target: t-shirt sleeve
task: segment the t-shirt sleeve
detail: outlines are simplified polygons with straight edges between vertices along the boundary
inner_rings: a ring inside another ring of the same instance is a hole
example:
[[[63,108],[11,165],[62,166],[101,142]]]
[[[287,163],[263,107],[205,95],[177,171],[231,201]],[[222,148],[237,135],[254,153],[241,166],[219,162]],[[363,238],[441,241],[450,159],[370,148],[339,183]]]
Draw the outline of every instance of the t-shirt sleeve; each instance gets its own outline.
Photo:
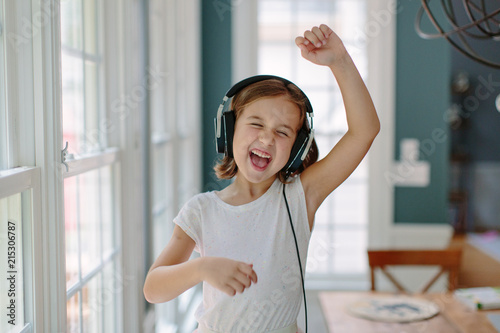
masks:
[[[202,245],[202,239],[201,210],[201,195],[197,195],[189,200],[181,209],[178,214],[172,221],[179,226],[196,244],[194,251],[200,252]]]

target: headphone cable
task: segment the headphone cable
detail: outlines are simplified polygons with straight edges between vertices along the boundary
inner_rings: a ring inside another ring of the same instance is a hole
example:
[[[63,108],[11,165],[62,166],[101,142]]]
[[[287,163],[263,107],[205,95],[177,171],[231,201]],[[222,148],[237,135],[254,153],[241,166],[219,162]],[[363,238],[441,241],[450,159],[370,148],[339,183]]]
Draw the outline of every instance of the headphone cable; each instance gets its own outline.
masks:
[[[287,200],[285,192],[285,184],[283,184],[283,195],[285,202],[293,235],[294,238],[297,255],[299,266],[301,278],[303,295],[304,299],[305,324],[305,333],[308,333],[307,310],[307,306],[305,289],[304,278],[303,274],[301,261],[299,251],[298,244],[294,228],[293,226],[291,214]]]

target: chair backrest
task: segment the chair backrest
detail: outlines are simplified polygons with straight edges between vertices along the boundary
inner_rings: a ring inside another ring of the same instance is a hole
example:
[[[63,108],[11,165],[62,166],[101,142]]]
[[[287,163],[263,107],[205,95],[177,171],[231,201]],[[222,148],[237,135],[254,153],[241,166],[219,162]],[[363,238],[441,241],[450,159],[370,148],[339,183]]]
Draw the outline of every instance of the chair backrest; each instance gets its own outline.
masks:
[[[388,266],[400,266],[404,265],[409,266],[417,265],[422,266],[438,266],[441,268],[438,274],[429,281],[420,292],[424,294],[444,272],[448,272],[448,291],[452,291],[457,288],[458,280],[458,275],[462,252],[460,248],[454,249],[432,250],[406,250],[402,249],[386,250],[368,250],[368,258],[371,276],[371,290],[375,291],[375,269],[379,268],[398,289],[399,291],[409,293],[394,277],[386,268]]]

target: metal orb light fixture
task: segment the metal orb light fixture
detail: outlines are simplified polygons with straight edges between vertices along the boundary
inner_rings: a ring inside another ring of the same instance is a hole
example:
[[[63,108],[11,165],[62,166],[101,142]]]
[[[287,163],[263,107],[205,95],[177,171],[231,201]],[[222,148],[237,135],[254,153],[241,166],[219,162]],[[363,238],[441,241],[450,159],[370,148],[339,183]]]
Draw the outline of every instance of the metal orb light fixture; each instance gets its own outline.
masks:
[[[471,42],[473,39],[480,40],[490,43],[496,43],[500,46],[500,0],[437,0],[440,4],[440,8],[446,19],[440,20],[446,22],[438,22],[437,15],[438,13],[442,17],[441,13],[433,12],[429,6],[430,0],[421,0],[422,4],[417,14],[415,24],[415,28],[419,36],[425,39],[444,38],[454,47],[463,54],[472,59],[488,66],[500,69],[500,51],[495,57],[495,59],[488,59],[479,54],[478,50],[472,47]],[[421,25],[424,12],[427,14],[428,18],[437,31],[437,33],[427,33],[422,30]],[[445,23],[449,26],[451,30],[445,31]]]

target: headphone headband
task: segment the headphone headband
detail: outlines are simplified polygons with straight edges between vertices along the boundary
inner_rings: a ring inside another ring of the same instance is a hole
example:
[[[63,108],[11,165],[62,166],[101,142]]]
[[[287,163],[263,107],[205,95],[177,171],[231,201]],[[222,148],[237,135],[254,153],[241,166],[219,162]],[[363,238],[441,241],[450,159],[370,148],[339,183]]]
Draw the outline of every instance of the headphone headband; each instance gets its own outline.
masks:
[[[256,75],[242,80],[235,84],[227,91],[225,97],[228,97],[224,102],[228,99],[233,97],[239,92],[245,88],[253,84],[261,81],[273,79],[281,81],[285,83],[285,85],[291,84],[295,86],[302,94],[305,97],[306,111],[312,118],[313,110],[311,104],[305,93],[296,85],[292,82],[282,77],[277,76],[273,75]]]

